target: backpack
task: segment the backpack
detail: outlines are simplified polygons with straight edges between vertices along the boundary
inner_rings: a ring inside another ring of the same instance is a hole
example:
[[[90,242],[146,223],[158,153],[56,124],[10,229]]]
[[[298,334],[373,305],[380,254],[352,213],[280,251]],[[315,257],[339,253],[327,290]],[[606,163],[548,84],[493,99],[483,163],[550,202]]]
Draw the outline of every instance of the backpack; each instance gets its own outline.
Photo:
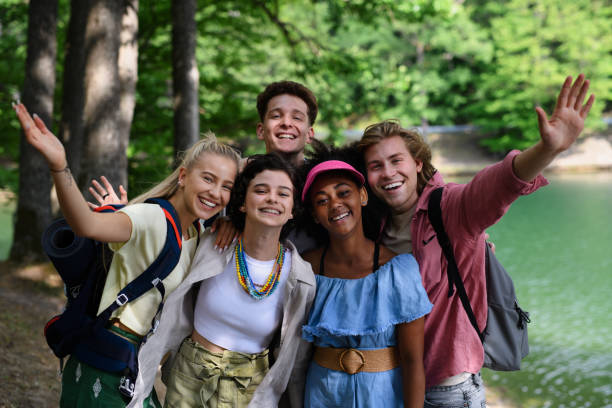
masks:
[[[527,329],[527,325],[530,321],[528,312],[522,310],[518,304],[512,279],[495,256],[489,245],[485,245],[487,304],[487,322],[484,330],[480,330],[459,273],[451,243],[443,225],[440,203],[442,195],[443,186],[432,192],[428,204],[428,217],[436,233],[438,241],[447,260],[447,274],[449,282],[449,297],[453,296],[453,286],[455,287],[465,310],[472,325],[478,334],[484,349],[484,367],[499,371],[511,371],[520,370],[521,360],[529,353]]]
[[[165,291],[162,280],[169,275],[179,261],[182,243],[181,226],[175,210],[168,200],[153,197],[145,202],[159,205],[165,214],[167,225],[167,234],[165,243],[159,255],[151,265],[118,293],[115,301],[98,315],[98,310],[100,301],[113,253],[105,243],[76,236],[64,219],[60,219],[51,224],[43,234],[42,241],[43,248],[64,282],[67,301],[64,311],[47,322],[43,331],[48,344],[54,353],[60,360],[60,370],[63,364],[63,358],[72,353],[80,360],[94,367],[108,372],[123,373],[119,390],[129,401],[133,396],[135,382],[138,372],[138,349],[155,330],[158,322],[157,318],[162,310]],[[154,287],[159,290],[162,299],[149,331],[137,344],[112,333],[108,328],[109,319],[114,311],[125,304],[134,300]],[[120,205],[108,205],[96,208],[96,212],[113,212],[124,206]],[[195,223],[199,231],[199,221]]]

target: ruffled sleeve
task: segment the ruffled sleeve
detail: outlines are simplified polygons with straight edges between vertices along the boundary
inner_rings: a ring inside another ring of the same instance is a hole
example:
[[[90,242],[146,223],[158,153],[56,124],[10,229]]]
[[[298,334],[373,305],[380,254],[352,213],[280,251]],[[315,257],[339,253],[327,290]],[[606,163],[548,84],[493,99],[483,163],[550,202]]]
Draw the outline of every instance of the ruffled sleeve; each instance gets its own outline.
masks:
[[[417,263],[411,254],[403,254],[395,257],[372,274],[360,279],[342,279],[317,276],[317,292],[310,314],[308,324],[303,327],[303,338],[313,342],[315,337],[368,335],[383,332],[391,326],[412,321],[429,313],[432,306],[423,287]]]

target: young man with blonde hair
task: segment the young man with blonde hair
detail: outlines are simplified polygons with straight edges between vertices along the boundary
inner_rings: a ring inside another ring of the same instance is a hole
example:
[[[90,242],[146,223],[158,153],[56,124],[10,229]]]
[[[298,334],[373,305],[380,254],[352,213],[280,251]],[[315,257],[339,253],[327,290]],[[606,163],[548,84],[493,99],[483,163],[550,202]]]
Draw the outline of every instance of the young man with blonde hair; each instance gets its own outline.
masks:
[[[593,95],[583,104],[590,84],[581,73],[572,86],[572,78],[568,77],[562,87],[553,114],[549,119],[541,108],[536,108],[541,139],[523,152],[512,151],[501,161],[482,170],[467,184],[446,183],[431,163],[431,151],[418,133],[402,128],[398,122],[386,121],[369,126],[365,131],[359,145],[364,157],[369,185],[375,195],[388,205],[390,212],[382,237],[382,243],[397,253],[412,252],[419,264],[424,286],[434,307],[425,320],[425,338],[424,361],[426,377],[425,407],[468,406],[485,406],[485,395],[480,373],[483,364],[484,352],[479,336],[472,326],[456,292],[450,298],[446,261],[428,217],[428,201],[433,190],[444,186],[441,204],[443,222],[453,247],[459,270],[480,328],[485,328],[487,317],[487,306],[485,272],[485,229],[498,221],[519,196],[531,193],[548,183],[541,173],[556,156],[570,147],[582,131],[585,119],[593,103]]]

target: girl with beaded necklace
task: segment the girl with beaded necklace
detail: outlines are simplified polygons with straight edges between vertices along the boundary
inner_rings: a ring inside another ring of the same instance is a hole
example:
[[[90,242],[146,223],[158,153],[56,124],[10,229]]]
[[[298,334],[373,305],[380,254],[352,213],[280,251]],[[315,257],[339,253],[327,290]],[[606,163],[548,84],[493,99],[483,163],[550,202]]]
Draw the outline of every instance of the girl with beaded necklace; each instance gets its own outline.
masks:
[[[165,407],[277,407],[282,392],[289,386],[289,397],[302,398],[307,356],[296,361],[297,348],[305,346],[299,335],[315,295],[315,280],[310,265],[301,259],[292,243],[284,240],[294,216],[298,193],[294,169],[277,154],[251,156],[236,180],[227,210],[230,218],[240,235],[236,242],[220,253],[214,246],[215,236],[209,229],[203,233],[188,277],[167,300],[156,333],[144,347],[155,355],[171,355],[163,369],[163,378],[167,385]],[[141,363],[141,370],[149,373],[148,378],[139,386],[151,388],[159,359]]]

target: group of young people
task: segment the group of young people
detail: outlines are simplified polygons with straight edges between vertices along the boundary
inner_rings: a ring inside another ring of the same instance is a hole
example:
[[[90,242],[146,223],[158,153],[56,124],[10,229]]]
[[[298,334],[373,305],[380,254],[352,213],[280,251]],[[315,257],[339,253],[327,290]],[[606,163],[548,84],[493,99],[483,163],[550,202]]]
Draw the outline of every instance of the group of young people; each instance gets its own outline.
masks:
[[[159,406],[153,385],[160,363],[167,388],[165,407],[272,407],[276,406],[339,407],[406,407],[485,406],[484,389],[479,373],[483,363],[483,347],[457,296],[448,296],[446,262],[426,214],[430,191],[445,185],[441,203],[444,224],[453,245],[457,262],[480,327],[486,324],[485,229],[499,220],[514,200],[547,184],[540,171],[577,139],[593,101],[593,95],[584,104],[589,84],[582,74],[573,82],[569,76],[563,85],[551,118],[536,107],[541,139],[524,152],[512,151],[500,162],[481,170],[467,185],[445,183],[431,163],[431,151],[418,132],[403,128],[394,120],[369,125],[359,143],[348,148],[332,149],[315,142],[314,153],[305,159],[304,147],[313,141],[317,106],[315,95],[301,84],[288,81],[272,83],[258,96],[257,137],[265,142],[267,154],[253,156],[241,163],[238,153],[209,135],[186,152],[179,168],[160,184],[115,213],[99,213],[91,211],[71,175],[62,143],[20,103],[14,107],[27,139],[47,159],[64,217],[77,234],[110,243],[114,256],[100,304],[100,311],[113,301],[117,291],[150,265],[163,245],[166,234],[164,213],[159,206],[141,203],[147,197],[167,198],[178,213],[182,234],[181,260],[165,281],[165,297],[154,291],[114,312],[107,330],[125,338],[138,339],[146,334],[160,302],[164,302],[157,329],[137,353],[139,370],[133,399],[125,401],[118,390],[121,373],[108,373],[71,356],[63,373],[60,406]],[[193,222],[212,218],[226,207],[231,226],[220,222],[199,234]],[[100,200],[119,200],[108,183],[94,186]]]

